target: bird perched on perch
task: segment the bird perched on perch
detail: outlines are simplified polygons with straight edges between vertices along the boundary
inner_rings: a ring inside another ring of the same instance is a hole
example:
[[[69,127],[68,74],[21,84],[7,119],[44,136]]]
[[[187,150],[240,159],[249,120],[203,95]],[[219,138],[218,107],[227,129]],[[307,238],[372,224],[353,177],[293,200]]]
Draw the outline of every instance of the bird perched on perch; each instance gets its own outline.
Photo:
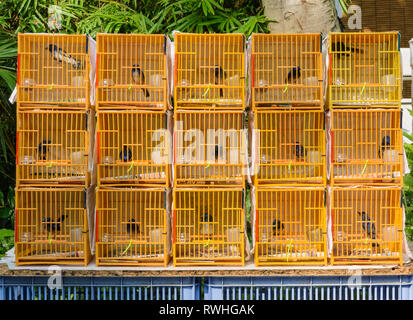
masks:
[[[125,145],[124,147],[123,145],[123,150],[120,152],[119,157],[123,162],[127,162],[132,160],[132,153],[130,149]]]
[[[226,77],[226,73],[221,66],[217,65],[215,65],[214,70],[215,81],[215,85],[220,85],[222,86],[224,81],[224,77]],[[224,89],[220,88],[220,97],[223,97],[223,90]]]
[[[391,145],[391,141],[390,136],[386,135],[388,136],[383,136],[381,144],[381,148],[379,148],[379,156],[382,157],[385,150],[386,150],[390,149]]]
[[[132,80],[135,84],[144,85],[145,83],[145,77],[144,73],[139,64],[133,64],[133,66],[131,72]],[[150,94],[147,88],[142,88],[143,93],[144,91],[145,97],[149,97],[150,95]]]
[[[290,83],[294,82],[301,77],[301,68],[298,66],[294,67],[289,71],[289,72],[285,81],[286,83]]]
[[[332,52],[338,52],[338,57],[345,56],[347,57],[350,56],[350,52],[355,53],[353,52],[359,53],[363,53],[363,50],[346,46],[346,44],[342,42],[339,41],[332,44],[331,49]]]
[[[376,228],[374,223],[369,221],[371,221],[369,215],[364,212],[358,212],[358,213],[361,217],[362,223],[362,227],[365,232],[366,232],[368,237],[372,239],[376,239]],[[372,246],[375,247],[377,246],[378,248],[379,244],[377,243],[372,243]]]
[[[136,222],[133,218],[129,220],[128,221],[126,225],[127,233],[130,234],[139,234],[140,232],[139,223]]]
[[[61,48],[54,44],[49,44],[46,48],[49,52],[52,58],[60,63],[64,62],[68,64],[74,69],[78,70],[82,70],[83,66],[81,62],[77,60],[70,55],[69,55]]]
[[[297,141],[296,142],[295,151],[296,159],[299,160],[303,160],[306,153],[306,152],[303,146]]]
[[[49,232],[54,232],[58,231],[58,233],[61,229],[61,225],[67,216],[68,215],[63,215],[60,217],[55,221],[53,221],[50,217],[42,219],[42,221],[48,233]]]
[[[273,236],[277,236],[281,235],[284,231],[284,224],[278,219],[274,219],[272,223],[272,234]]]
[[[47,158],[47,154],[50,152],[50,148],[48,145],[52,144],[50,139],[45,139],[40,143],[39,143],[38,147],[39,159],[44,160],[48,159]]]

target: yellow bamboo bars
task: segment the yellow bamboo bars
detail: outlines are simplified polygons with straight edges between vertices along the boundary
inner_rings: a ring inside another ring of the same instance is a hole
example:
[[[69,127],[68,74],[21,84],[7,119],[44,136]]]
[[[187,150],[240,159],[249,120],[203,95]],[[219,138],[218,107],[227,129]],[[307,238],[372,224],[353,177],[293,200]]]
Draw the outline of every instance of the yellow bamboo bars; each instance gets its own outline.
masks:
[[[403,182],[403,141],[401,125],[401,114],[399,110],[384,110],[333,110],[331,114],[331,185],[349,185],[359,183],[368,183],[376,185],[390,185],[394,184],[402,186]]]
[[[46,264],[75,264],[87,266],[91,258],[89,239],[89,227],[86,206],[86,193],[84,189],[78,188],[21,188],[16,191],[15,240],[15,251],[16,265]]]
[[[198,265],[244,265],[245,236],[244,205],[244,189],[240,188],[190,189],[183,188],[174,190],[173,215],[173,266]]]
[[[397,32],[370,32],[366,33],[330,33],[329,44],[329,109],[359,107],[370,108],[379,106],[381,108],[401,108],[401,81],[400,54],[400,34]]]
[[[332,265],[349,264],[397,264],[401,265],[403,261],[402,250],[403,228],[403,217],[401,191],[400,187],[366,187],[333,188],[331,196],[331,222],[333,247],[331,261]]]
[[[174,116],[175,120],[174,129],[174,155],[175,163],[174,178],[176,186],[192,186],[209,185],[232,186],[244,186],[245,182],[245,174],[247,162],[247,136],[244,130],[244,113],[241,111],[208,111],[207,113],[198,111],[177,111]]]
[[[97,193],[96,216],[96,266],[122,265],[137,266],[150,266],[157,265],[166,267],[169,261],[168,252],[169,234],[166,189],[154,188],[141,189],[135,188],[98,188]]]
[[[324,113],[321,111],[310,111],[306,110],[298,111],[289,111],[259,110],[255,112],[255,129],[257,137],[256,150],[256,157],[257,163],[255,175],[256,185],[261,186],[292,185],[326,185],[325,137],[324,122]]]
[[[166,35],[157,34],[153,35],[133,34],[103,34],[97,33],[97,64],[96,87],[96,110],[118,109],[123,110],[128,109],[165,110],[168,108],[167,85],[167,40]]]
[[[221,109],[244,110],[245,106],[245,37],[241,34],[203,34],[175,33],[174,100],[175,109]]]
[[[17,83],[17,106],[18,110],[37,108],[45,109],[53,107],[55,109],[82,109],[86,110],[90,105],[90,83],[89,79],[90,65],[88,53],[88,37],[84,35],[33,34],[26,34],[18,33],[18,60]]]
[[[321,37],[320,34],[253,34],[251,38],[251,85],[252,109],[273,108],[281,107],[290,104],[296,109],[316,109],[323,110],[324,105],[323,100],[323,89]]]
[[[89,146],[88,113],[84,111],[53,111],[39,110],[35,112],[29,111],[21,111],[17,113],[17,130],[16,147],[17,151],[16,160],[16,176],[17,186],[55,186],[65,184],[82,186],[87,188],[90,182],[90,173],[88,169]]]
[[[255,262],[256,266],[275,265],[327,265],[327,248],[325,194],[324,188],[256,188],[255,236]]]

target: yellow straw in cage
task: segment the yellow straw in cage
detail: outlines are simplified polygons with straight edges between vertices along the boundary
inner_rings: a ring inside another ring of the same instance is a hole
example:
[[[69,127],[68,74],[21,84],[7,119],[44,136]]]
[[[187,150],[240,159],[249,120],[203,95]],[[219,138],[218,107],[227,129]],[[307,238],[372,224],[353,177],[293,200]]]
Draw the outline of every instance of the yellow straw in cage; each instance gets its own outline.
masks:
[[[288,89],[288,85],[289,85],[287,82],[285,89],[284,87],[283,93],[285,93]]]
[[[52,240],[49,232],[49,244],[53,243],[52,242]]]
[[[207,88],[203,95],[201,96],[205,97],[205,95],[209,92],[211,84],[209,83]]]
[[[48,88],[48,90],[52,90],[54,86],[54,84],[50,84],[52,85]]]
[[[366,169],[368,162],[368,158],[365,163],[364,167],[361,174],[363,175]]]
[[[287,247],[287,263],[289,259],[290,250],[292,243],[292,241],[294,240],[290,239],[290,242]]]
[[[132,241],[131,239],[128,245],[124,251],[122,252],[122,256],[123,255],[128,251],[131,246],[132,242]]]
[[[210,240],[209,238],[206,244],[204,244],[204,247],[206,247],[210,245]]]
[[[205,165],[205,168],[209,168],[211,164],[212,163],[208,163],[206,167]]]
[[[128,90],[131,90],[132,86],[132,84],[130,84],[128,88]]]
[[[134,164],[133,160],[130,166],[127,171],[129,173],[132,169],[134,165]]]
[[[292,165],[292,161],[290,161],[288,167],[288,173],[290,173],[291,165]]]
[[[363,95],[364,91],[366,87],[366,83],[364,83],[363,87],[362,87],[360,95]]]
[[[50,162],[50,164],[46,166],[49,168],[51,168],[53,166],[53,162]]]

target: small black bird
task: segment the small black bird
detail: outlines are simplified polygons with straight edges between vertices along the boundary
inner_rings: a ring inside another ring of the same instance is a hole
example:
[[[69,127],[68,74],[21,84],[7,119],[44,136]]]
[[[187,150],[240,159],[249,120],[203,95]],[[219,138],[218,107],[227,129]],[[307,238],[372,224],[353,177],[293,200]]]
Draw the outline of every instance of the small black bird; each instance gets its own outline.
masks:
[[[301,77],[301,70],[299,66],[295,67],[293,67],[289,72],[285,81],[287,83],[293,83],[291,82],[295,81]]]
[[[280,220],[276,219],[274,219],[272,223],[272,232],[273,236],[277,236],[281,235],[282,232],[284,232],[284,225]]]
[[[205,214],[201,215],[200,220],[202,222],[213,222],[213,218],[212,215],[211,215],[207,213],[203,213]]]
[[[379,156],[383,156],[384,151],[390,149],[391,143],[391,141],[390,136],[383,136],[381,144],[381,151],[379,147]]]
[[[220,145],[216,145],[215,148],[215,161],[217,161],[219,157],[220,152],[220,150],[222,155],[222,146]]]
[[[78,70],[82,70],[83,68],[81,61],[78,61],[70,55],[67,54],[66,51],[62,50],[63,49],[56,46],[58,45],[53,44],[49,44],[46,48],[47,51],[48,49],[52,58],[60,63],[64,62],[70,65],[74,69]]]
[[[42,221],[45,225],[47,232],[54,232],[58,231],[58,233],[61,229],[61,224],[65,219],[67,216],[68,215],[63,215],[60,217],[55,221],[51,220],[51,218],[46,218],[42,219]]]
[[[136,223],[135,219],[131,218],[133,219],[128,220],[128,223],[126,225],[127,232],[130,234],[136,234],[140,233],[140,230],[139,225],[140,224]]]
[[[214,69],[215,81],[215,85],[223,85],[224,77],[226,77],[226,73],[221,66],[217,65],[215,65]],[[224,89],[220,88],[220,97],[223,97],[223,90]]]
[[[369,215],[364,212],[358,212],[359,215],[361,215],[362,225],[363,230],[367,232],[368,237],[369,237],[372,239],[376,239],[376,228],[374,223],[372,222],[367,222],[371,220],[369,216]],[[379,244],[377,243],[372,243],[372,244],[373,247],[377,246],[378,248]]]
[[[305,150],[303,146],[302,146],[297,140],[295,149],[296,159],[298,160],[303,159],[305,154]]]
[[[119,157],[122,161],[127,162],[132,160],[132,153],[130,149],[125,145],[124,147],[123,145],[123,151],[120,152]]]
[[[349,51],[355,53],[353,52],[359,53],[363,53],[363,50],[355,48],[348,47],[342,42],[336,42],[332,44],[331,49],[332,52],[339,52],[338,55],[338,57],[343,56],[347,56],[347,58],[350,54]]]
[[[45,139],[40,143],[39,143],[38,147],[39,159],[44,160],[46,160],[47,154],[50,150],[51,149],[47,146],[51,144],[51,140],[47,139]]]
[[[144,85],[145,83],[145,77],[144,73],[141,69],[139,65],[140,64],[133,64],[133,67],[131,73],[132,79],[134,83]],[[142,89],[145,95],[145,97],[149,97],[150,95],[150,94],[148,90],[149,89],[143,88]]]

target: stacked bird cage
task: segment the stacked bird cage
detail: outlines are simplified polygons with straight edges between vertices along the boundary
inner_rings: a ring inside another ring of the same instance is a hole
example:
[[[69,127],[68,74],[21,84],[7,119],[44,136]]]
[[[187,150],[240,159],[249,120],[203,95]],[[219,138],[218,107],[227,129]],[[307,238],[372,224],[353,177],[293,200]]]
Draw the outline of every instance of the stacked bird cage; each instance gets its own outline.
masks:
[[[244,265],[245,218],[244,211],[244,190],[240,188],[229,188],[197,189],[176,188],[174,192],[173,211],[173,250],[174,266],[193,265]]]
[[[396,32],[370,32],[366,33],[330,33],[329,44],[329,88],[328,93],[329,97],[329,109],[353,108],[357,106],[365,108],[382,108],[401,109],[401,88],[400,47],[400,34]]]
[[[153,35],[135,34],[103,34],[97,33],[97,61],[96,84],[96,106],[97,110],[130,109],[134,110],[138,109],[151,110],[167,110],[169,106],[167,75],[167,48],[169,41],[166,35],[157,34]]]
[[[251,193],[254,219],[255,264],[259,266],[278,265],[327,265],[326,216],[325,204],[326,168],[325,125],[323,89],[322,58],[322,43],[320,34],[253,34],[249,43],[252,111],[250,115],[252,125],[251,144],[250,148],[253,164],[252,168],[254,189]]]
[[[402,264],[402,250],[403,216],[401,198],[401,189],[397,187],[379,187],[363,186],[358,188],[338,187],[333,189],[331,197],[331,223],[333,247],[331,261],[333,265],[345,264]]]
[[[322,48],[321,34],[253,34],[250,42],[251,48],[250,52],[251,56],[250,62],[251,74],[251,98],[253,110],[265,109],[284,108],[289,105],[295,109],[308,109],[312,110],[316,109],[323,110],[324,106],[323,101]]]
[[[245,127],[245,37],[240,34],[195,34],[175,33],[174,95],[175,110],[174,119],[174,171],[173,246],[173,265],[244,265],[245,245],[244,222],[245,218],[244,205],[245,182],[247,174],[247,131]]]
[[[167,35],[109,34],[101,34],[97,33],[96,96],[97,122],[96,146],[97,174],[96,229],[96,264],[100,266],[167,266],[169,253],[168,246],[170,242],[168,236],[170,201],[166,196],[169,192],[172,138],[170,132],[172,127],[169,109],[169,88],[167,79],[169,62],[167,54],[170,43]]]
[[[201,34],[175,33],[174,93],[175,109],[179,110],[184,109],[222,109],[243,110],[245,107],[245,37],[241,34]]]
[[[403,185],[403,147],[401,103],[400,37],[399,32],[383,32],[381,33],[331,33],[329,41],[329,80],[328,97],[330,111],[328,115],[329,157],[330,166],[329,179],[331,187],[330,202],[330,212],[332,239],[331,264],[367,264],[402,263],[402,249],[403,219],[401,193]]]
[[[327,265],[326,229],[325,188],[310,188],[300,187],[298,188],[260,188],[256,190],[255,235],[255,264],[259,266],[277,264],[291,265],[318,264]]]
[[[19,188],[16,192],[15,226],[15,249],[16,265],[45,264],[81,264],[86,266],[90,260],[91,256],[89,241],[89,221],[86,204],[87,197],[85,189],[79,188],[35,188]]]
[[[29,264],[78,264],[87,265],[91,256],[90,248],[89,219],[87,202],[88,194],[86,190],[90,185],[93,170],[91,153],[94,133],[93,112],[90,108],[90,94],[91,62],[90,49],[94,47],[94,42],[90,37],[83,35],[18,34],[17,101],[16,166],[16,237],[15,241],[16,253],[16,265]]]
[[[161,188],[99,188],[97,192],[96,211],[96,224],[97,228],[96,239],[96,266],[115,265],[154,265],[167,266],[168,260],[168,243],[169,231],[167,205],[168,200],[166,190]]]

